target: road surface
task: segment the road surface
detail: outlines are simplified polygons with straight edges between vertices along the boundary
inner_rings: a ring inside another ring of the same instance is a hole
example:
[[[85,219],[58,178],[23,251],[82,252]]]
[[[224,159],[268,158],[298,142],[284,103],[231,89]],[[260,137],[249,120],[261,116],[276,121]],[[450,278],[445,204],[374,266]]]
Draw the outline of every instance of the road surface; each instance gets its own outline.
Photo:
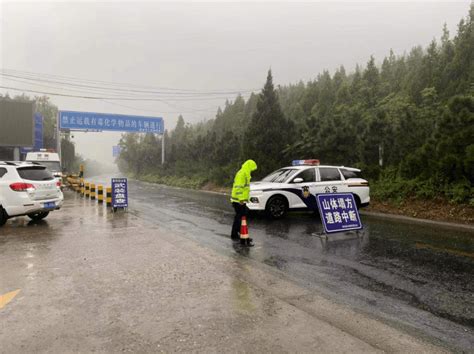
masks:
[[[277,268],[302,285],[387,320],[394,319],[439,339],[448,341],[454,345],[464,342],[463,348],[473,348],[474,306],[474,231],[447,228],[367,216],[363,216],[364,230],[361,234],[332,235],[327,239],[317,236],[323,232],[321,222],[311,214],[299,213],[278,221],[259,218],[250,220],[250,236],[254,238],[257,246],[246,256],[261,263]],[[145,183],[132,183],[131,193],[136,201],[134,207],[136,215],[169,227],[206,246],[229,255],[237,252],[230,247],[229,235],[230,225],[233,212],[227,197],[219,194],[171,188]]]
[[[226,197],[218,194],[172,188],[132,181],[130,185],[130,208],[128,213],[112,214],[96,204],[69,192],[64,210],[52,214],[43,222],[30,224],[26,218],[11,219],[0,232],[0,308],[4,294],[9,294],[8,302],[1,309],[0,352],[116,351],[287,351],[342,351],[361,352],[384,351],[471,351],[474,346],[474,281],[474,233],[469,230],[455,229],[363,216],[365,231],[323,238],[321,222],[311,214],[294,214],[284,220],[272,221],[262,218],[251,218],[249,228],[257,246],[247,251],[235,246],[229,238],[232,210]]]

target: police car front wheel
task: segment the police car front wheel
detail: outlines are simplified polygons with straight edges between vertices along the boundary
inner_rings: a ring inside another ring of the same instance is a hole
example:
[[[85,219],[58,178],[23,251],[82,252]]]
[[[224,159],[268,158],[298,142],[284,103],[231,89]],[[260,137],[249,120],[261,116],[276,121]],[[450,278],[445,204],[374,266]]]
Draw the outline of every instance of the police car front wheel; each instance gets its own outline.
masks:
[[[282,196],[275,196],[270,199],[267,203],[266,207],[266,211],[267,215],[274,219],[278,219],[284,217],[287,211],[288,207],[288,203],[286,199]]]

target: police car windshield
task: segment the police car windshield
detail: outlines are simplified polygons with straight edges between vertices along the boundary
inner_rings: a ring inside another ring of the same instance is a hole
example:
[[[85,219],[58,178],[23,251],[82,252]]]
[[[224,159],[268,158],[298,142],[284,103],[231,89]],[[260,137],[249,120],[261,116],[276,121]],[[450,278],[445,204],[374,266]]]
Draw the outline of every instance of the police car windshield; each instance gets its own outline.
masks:
[[[281,169],[274,172],[262,179],[262,182],[269,182],[282,183],[295,174],[298,170],[296,169]]]

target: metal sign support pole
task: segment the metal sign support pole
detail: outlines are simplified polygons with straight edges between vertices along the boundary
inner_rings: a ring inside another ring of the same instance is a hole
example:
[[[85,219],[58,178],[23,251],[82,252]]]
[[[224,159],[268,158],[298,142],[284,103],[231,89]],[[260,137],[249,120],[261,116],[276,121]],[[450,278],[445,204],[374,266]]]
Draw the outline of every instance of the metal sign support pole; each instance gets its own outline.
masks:
[[[162,165],[164,165],[165,161],[165,134],[163,131],[162,138]]]
[[[60,127],[60,123],[59,118],[60,120],[59,112],[59,110],[57,115],[56,130],[56,138],[57,152],[59,156],[60,162],[62,159],[61,148],[61,144]]]

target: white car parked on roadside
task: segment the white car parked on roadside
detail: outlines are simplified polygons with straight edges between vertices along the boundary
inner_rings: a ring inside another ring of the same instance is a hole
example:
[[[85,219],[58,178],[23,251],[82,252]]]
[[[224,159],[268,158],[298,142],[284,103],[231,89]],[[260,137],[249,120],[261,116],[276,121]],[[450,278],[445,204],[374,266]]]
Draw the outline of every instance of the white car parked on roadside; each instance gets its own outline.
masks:
[[[281,218],[290,210],[317,210],[316,194],[329,193],[353,193],[358,208],[368,206],[370,202],[370,193],[368,181],[360,177],[360,169],[340,166],[319,165],[319,160],[294,160],[292,166],[282,168],[272,173],[260,181],[250,183],[250,200],[247,206],[252,211],[265,211],[271,218]]]
[[[60,209],[63,203],[64,198],[60,188],[61,184],[45,166],[34,163],[14,161],[10,162],[6,162],[0,161],[0,227],[10,218],[17,216],[27,215],[33,220],[40,220],[46,217],[50,211]]]

